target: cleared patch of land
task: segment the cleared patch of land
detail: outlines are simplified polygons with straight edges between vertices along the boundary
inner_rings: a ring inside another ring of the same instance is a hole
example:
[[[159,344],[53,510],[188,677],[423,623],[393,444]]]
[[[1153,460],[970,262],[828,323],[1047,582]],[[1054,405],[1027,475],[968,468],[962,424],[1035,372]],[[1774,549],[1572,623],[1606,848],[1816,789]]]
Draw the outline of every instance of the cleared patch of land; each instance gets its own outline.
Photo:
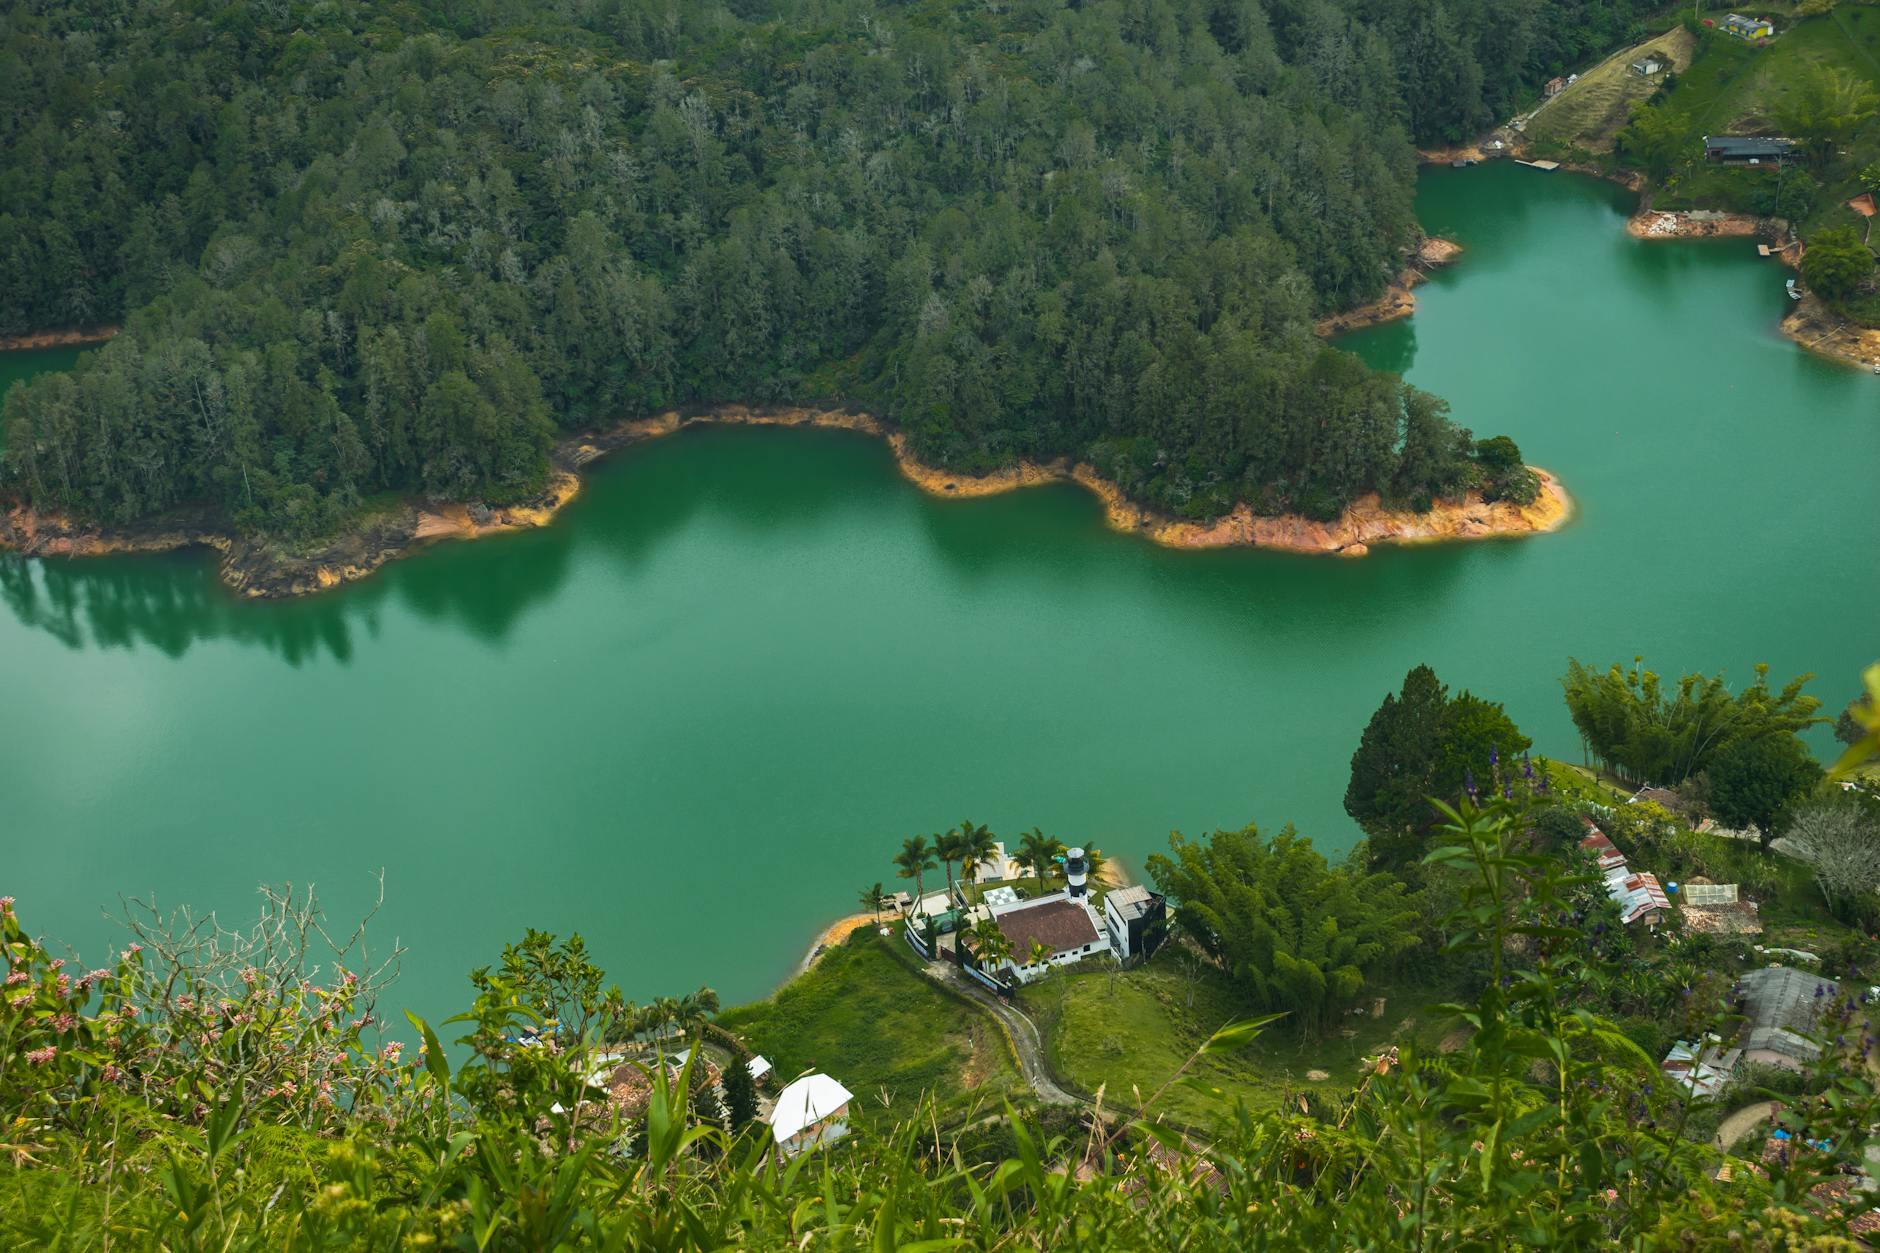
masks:
[[[1002,1092],[1020,1085],[1004,1036],[989,1016],[949,995],[916,971],[900,941],[865,926],[825,953],[805,974],[785,985],[770,999],[725,1011],[718,1022],[773,1062],[778,1083],[787,1082],[808,1070],[821,1070],[835,1077],[856,1094],[863,1115],[910,1108],[926,1092],[946,1101],[971,1087],[983,1100],[996,1102]]]
[[[1650,97],[1664,79],[1662,74],[1649,79],[1631,70],[1631,64],[1650,52],[1669,62],[1671,72],[1683,73],[1691,63],[1697,39],[1683,28],[1676,28],[1616,53],[1583,74],[1560,94],[1543,104],[1527,123],[1524,134],[1532,141],[1550,141],[1596,153],[1610,151],[1616,134],[1628,123],[1632,104]]]

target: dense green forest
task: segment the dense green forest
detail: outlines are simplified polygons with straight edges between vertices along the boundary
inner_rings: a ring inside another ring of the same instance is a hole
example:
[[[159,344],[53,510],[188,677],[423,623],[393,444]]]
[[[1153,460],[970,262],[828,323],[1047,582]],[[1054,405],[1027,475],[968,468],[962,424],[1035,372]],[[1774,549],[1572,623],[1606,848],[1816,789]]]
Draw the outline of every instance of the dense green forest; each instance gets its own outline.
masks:
[[[1212,517],[1239,501],[1326,517],[1368,489],[1412,505],[1467,485],[1520,497],[1534,485],[1505,447],[1484,457],[1435,400],[1319,344],[1312,316],[1377,294],[1414,239],[1412,143],[1455,139],[1501,115],[1524,88],[1634,28],[1643,1],[1115,0],[1106,3],[583,0],[560,3],[26,3],[0,17],[0,333],[115,320],[127,331],[75,372],[14,390],[5,403],[5,485],[22,496],[116,522],[207,501],[248,527],[302,535],[330,528],[364,497],[387,489],[511,501],[538,489],[555,430],[684,405],[844,400],[901,423],[921,457],[967,473],[1033,454],[1088,456],[1138,498],[1183,516]]]

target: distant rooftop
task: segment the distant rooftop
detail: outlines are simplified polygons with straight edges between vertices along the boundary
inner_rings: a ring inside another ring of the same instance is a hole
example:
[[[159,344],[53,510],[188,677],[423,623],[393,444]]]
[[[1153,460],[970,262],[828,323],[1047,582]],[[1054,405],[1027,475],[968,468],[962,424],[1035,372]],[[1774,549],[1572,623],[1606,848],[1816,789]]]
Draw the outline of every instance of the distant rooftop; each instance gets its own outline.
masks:
[[[1707,151],[1726,156],[1757,157],[1786,155],[1794,149],[1794,140],[1781,137],[1747,136],[1706,136],[1704,142]]]

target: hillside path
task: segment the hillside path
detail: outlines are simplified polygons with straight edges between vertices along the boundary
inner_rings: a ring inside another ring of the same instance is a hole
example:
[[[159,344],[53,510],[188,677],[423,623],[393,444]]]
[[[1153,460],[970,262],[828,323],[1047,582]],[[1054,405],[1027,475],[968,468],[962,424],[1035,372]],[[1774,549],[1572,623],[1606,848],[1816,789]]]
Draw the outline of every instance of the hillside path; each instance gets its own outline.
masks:
[[[1064,1090],[1055,1083],[1045,1062],[1041,1035],[1036,1025],[1023,1011],[988,992],[963,975],[953,963],[946,961],[923,963],[922,971],[929,977],[968,997],[999,1019],[1005,1027],[1015,1050],[1020,1072],[1039,1099],[1051,1104],[1090,1107],[1091,1103]]]

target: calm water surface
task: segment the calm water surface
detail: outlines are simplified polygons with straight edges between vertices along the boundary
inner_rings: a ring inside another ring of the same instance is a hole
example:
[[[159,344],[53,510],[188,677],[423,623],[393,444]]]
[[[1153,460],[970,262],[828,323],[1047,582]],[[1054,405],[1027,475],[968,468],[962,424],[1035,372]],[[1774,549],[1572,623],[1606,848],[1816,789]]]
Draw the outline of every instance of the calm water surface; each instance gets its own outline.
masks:
[[[316,882],[338,912],[361,907],[381,866],[389,895],[379,932],[408,944],[403,999],[433,1015],[465,1004],[463,973],[530,926],[582,933],[632,997],[713,984],[730,1000],[758,995],[788,971],[821,921],[849,909],[903,837],[975,819],[1006,835],[1033,824],[1140,860],[1172,829],[1292,821],[1332,851],[1356,836],[1340,807],[1348,760],[1364,720],[1409,666],[1428,660],[1448,683],[1501,698],[1544,750],[1578,753],[1556,682],[1568,655],[1607,662],[1641,653],[1667,669],[1818,671],[1823,699],[1842,701],[1879,646],[1880,584],[1872,559],[1880,461],[1880,378],[1811,359],[1775,334],[1784,274],[1745,243],[1640,245],[1622,234],[1626,198],[1601,183],[1504,166],[1426,176],[1422,220],[1469,251],[1423,290],[1416,318],[1351,340],[1365,357],[1449,398],[1464,423],[1517,437],[1531,459],[1562,474],[1582,509],[1564,533],[1529,541],[1381,552],[1364,561],[1163,551],[1104,529],[1096,502],[1071,486],[982,501],[931,501],[898,479],[882,444],[836,432],[700,430],[620,456],[551,530],[438,549],[341,592],[285,605],[232,602],[203,556],[0,565],[0,702],[10,734],[0,763],[5,849],[0,875],[32,924],[99,957],[117,934],[99,916],[122,892],[247,914],[258,882]]]

